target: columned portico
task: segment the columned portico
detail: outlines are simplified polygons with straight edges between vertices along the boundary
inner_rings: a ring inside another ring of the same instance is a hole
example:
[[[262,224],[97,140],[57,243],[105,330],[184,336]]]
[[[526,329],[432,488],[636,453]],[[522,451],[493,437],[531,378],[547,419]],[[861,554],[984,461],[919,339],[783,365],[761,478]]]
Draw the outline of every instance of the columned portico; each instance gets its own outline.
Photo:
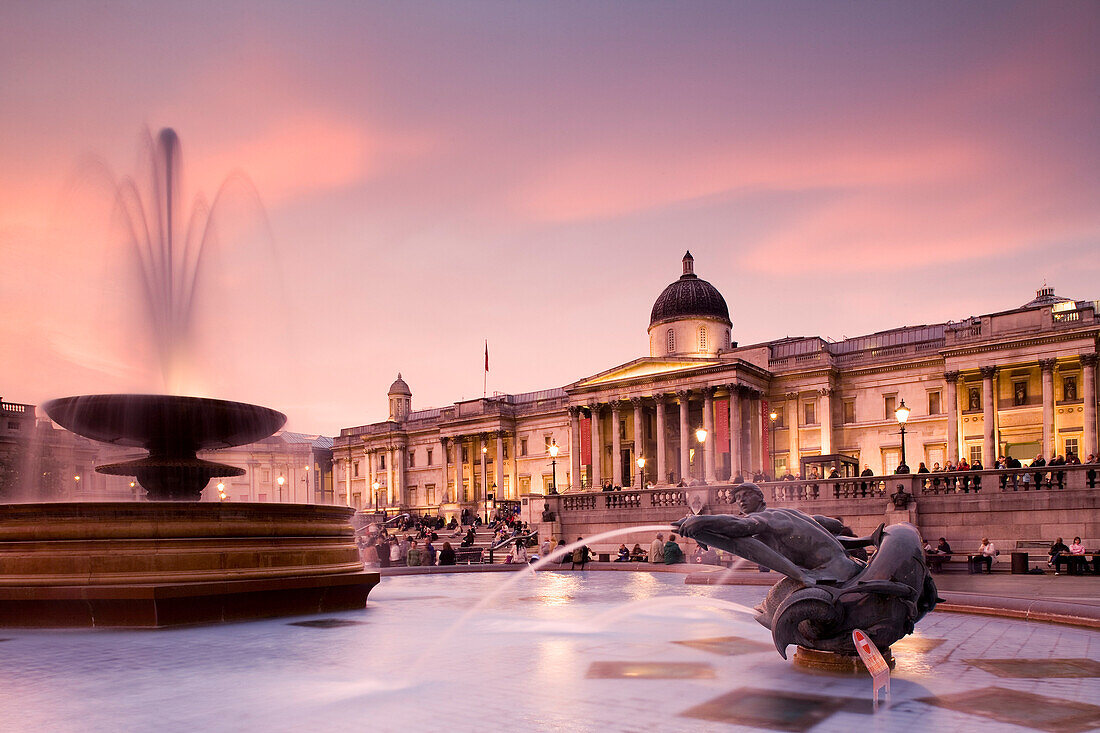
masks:
[[[1084,404],[1083,409],[1084,431],[1083,453],[1085,457],[1097,454],[1097,412],[1096,375],[1098,356],[1094,354],[1084,354],[1080,357],[1083,371],[1083,379],[1084,385],[1083,394]]]
[[[995,379],[997,372],[996,367],[989,366],[979,369],[983,380],[983,467],[991,467],[995,465],[997,447],[997,439],[995,423]]]
[[[953,465],[958,464],[959,448],[959,420],[957,383],[960,375],[958,371],[949,371],[944,374],[946,385],[947,431],[947,459]]]
[[[655,397],[656,405],[656,436],[657,468],[656,485],[664,485],[668,482],[667,461],[666,408],[666,396],[658,393]]]
[[[714,428],[714,404],[713,400],[714,388],[708,387],[703,390],[704,401],[703,412],[703,427],[707,433],[707,439],[704,446],[704,480],[708,483],[717,483],[716,464],[716,447],[717,439]]]
[[[1041,372],[1042,400],[1042,455],[1048,460],[1058,452],[1054,439],[1055,434],[1054,429],[1055,411],[1054,398],[1053,374],[1056,364],[1056,359],[1040,359],[1039,364]]]
[[[448,469],[449,465],[448,452],[448,440],[445,436],[440,438],[441,452],[441,477],[439,481],[439,494],[441,503],[445,504],[451,501],[450,493],[448,489]]]
[[[570,434],[571,438],[570,451],[571,474],[570,479],[571,488],[577,489],[581,488],[581,445],[579,416],[580,408],[576,406],[569,406],[568,411],[570,423]],[[517,452],[513,449],[513,455]]]
[[[598,403],[592,402],[589,406],[591,417],[591,461],[592,471],[591,484],[593,488],[599,487],[603,484],[601,467],[602,449],[602,440],[601,436],[599,415],[600,407]]]
[[[729,393],[729,416],[728,435],[731,463],[731,471],[730,480],[733,481],[743,474],[743,469],[741,447],[741,437],[742,409],[739,386],[735,384],[728,385]]]
[[[680,390],[675,393],[679,404],[679,427],[680,467],[679,476],[680,480],[686,482],[690,476],[690,457],[689,420],[689,390]]]
[[[463,445],[463,440],[462,436],[454,436],[452,439],[454,454],[455,480],[454,496],[453,501],[457,503],[467,500],[463,489],[464,475],[464,462],[462,457]]]
[[[612,483],[617,486],[621,486],[624,483],[623,478],[623,472],[621,448],[621,436],[619,428],[621,417],[620,400],[611,400],[612,461],[613,470]]]

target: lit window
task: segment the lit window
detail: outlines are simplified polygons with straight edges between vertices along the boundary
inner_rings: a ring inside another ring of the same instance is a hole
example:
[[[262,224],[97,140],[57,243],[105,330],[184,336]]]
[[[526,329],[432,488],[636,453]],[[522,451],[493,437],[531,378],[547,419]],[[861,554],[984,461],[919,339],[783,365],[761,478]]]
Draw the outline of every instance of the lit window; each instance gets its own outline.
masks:
[[[674,330],[670,328],[667,331],[667,353],[673,353],[675,349],[675,339]]]
[[[968,462],[972,464],[976,462],[981,464],[982,452],[982,446],[978,445],[970,446],[969,451],[970,457]]]
[[[1067,438],[1064,443],[1065,445],[1065,456],[1067,457],[1071,455],[1078,456],[1078,445],[1079,447],[1078,439],[1074,438]]]
[[[706,328],[701,326],[699,329],[699,345],[700,351],[705,351],[707,348],[707,332]]]

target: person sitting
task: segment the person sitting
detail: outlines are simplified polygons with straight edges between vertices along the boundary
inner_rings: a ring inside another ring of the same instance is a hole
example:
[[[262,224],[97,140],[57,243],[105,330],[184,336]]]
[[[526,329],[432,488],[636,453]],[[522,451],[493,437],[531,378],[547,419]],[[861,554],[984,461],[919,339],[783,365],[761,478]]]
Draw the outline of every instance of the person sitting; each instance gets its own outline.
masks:
[[[1049,558],[1047,564],[1055,569],[1055,575],[1060,575],[1060,566],[1063,561],[1062,558],[1070,553],[1070,548],[1064,544],[1062,537],[1058,537],[1048,551]]]
[[[685,558],[682,550],[676,541],[676,534],[670,534],[669,539],[664,546],[664,562],[666,565],[677,564],[685,563]]]
[[[926,557],[929,567],[932,572],[942,572],[944,562],[950,561],[952,553],[952,549],[943,536],[938,541],[938,545],[934,548],[927,549],[928,545],[926,544]]]
[[[999,554],[994,545],[988,538],[983,537],[977,553],[976,564],[979,568],[984,565],[987,573],[991,573],[993,560]]]
[[[625,544],[620,544],[620,547],[618,548],[617,557],[614,562],[630,562],[630,552]]]
[[[429,538],[425,541],[422,553],[422,559],[421,564],[427,566],[434,566],[436,563],[438,554],[437,551],[432,544],[432,539]]]
[[[648,558],[646,553],[637,542],[632,549],[630,555],[631,562],[646,562]]]
[[[1069,574],[1083,574],[1087,564],[1085,558],[1085,549],[1081,542],[1081,537],[1075,537],[1069,547],[1068,570]]]
[[[700,560],[701,564],[715,566],[719,565],[719,559],[717,551],[715,548],[708,546],[701,554]]]
[[[575,569],[578,564],[581,566],[581,570],[584,571],[584,565],[590,561],[590,551],[588,547],[583,545],[573,550],[571,559],[572,561],[571,569]],[[578,537],[577,541],[581,542],[584,538]]]
[[[664,564],[664,539],[663,534],[658,533],[655,539],[651,544],[649,555],[649,561],[654,564]]]
[[[456,565],[456,556],[455,552],[448,541],[445,541],[439,553],[439,566]]]

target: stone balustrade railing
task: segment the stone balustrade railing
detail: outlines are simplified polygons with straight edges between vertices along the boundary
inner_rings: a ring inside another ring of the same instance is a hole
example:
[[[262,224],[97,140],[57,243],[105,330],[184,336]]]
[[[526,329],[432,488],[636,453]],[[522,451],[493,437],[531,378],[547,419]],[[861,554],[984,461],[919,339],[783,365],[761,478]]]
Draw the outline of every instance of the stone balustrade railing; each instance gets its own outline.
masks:
[[[1088,464],[1003,470],[959,471],[881,476],[770,482],[759,483],[769,503],[779,505],[788,502],[805,502],[833,500],[887,500],[901,488],[912,497],[931,496],[961,496],[973,494],[995,494],[1026,491],[1063,491],[1096,489],[1100,484],[1100,464]],[[561,495],[561,508],[564,512],[615,509],[623,510],[688,506],[688,492],[706,491],[706,505],[712,507],[735,507],[736,486],[731,484],[712,484],[679,488],[573,493]]]

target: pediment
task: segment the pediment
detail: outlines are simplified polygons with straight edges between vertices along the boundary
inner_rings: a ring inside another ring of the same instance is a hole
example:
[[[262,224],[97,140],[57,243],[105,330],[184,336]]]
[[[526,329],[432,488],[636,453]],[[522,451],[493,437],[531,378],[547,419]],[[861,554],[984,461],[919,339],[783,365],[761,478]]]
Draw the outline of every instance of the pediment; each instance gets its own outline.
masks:
[[[675,359],[646,357],[613,368],[575,383],[574,387],[585,387],[643,378],[672,375],[678,373],[715,365],[722,363],[717,359],[689,359],[685,358]]]

